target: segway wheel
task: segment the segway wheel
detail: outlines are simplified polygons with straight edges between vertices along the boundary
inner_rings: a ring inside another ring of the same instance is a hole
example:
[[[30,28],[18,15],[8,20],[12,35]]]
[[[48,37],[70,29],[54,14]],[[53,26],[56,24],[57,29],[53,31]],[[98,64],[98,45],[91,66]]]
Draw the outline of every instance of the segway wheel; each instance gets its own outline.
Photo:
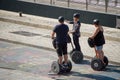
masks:
[[[76,50],[74,48],[73,50],[69,52],[69,53],[71,57],[72,53]]]
[[[70,72],[72,68],[72,64],[70,60],[69,59],[67,65],[68,63],[68,70],[67,68],[66,72]]]
[[[91,67],[93,70],[98,71],[102,70],[103,64],[101,60],[96,58],[93,58],[91,62]]]
[[[83,58],[83,53],[79,51],[73,51],[72,55],[71,53],[71,58],[74,63],[79,64],[82,62]]]
[[[54,73],[59,74],[60,72],[60,66],[57,61],[54,61],[51,66],[51,69]]]
[[[103,65],[102,69],[105,69],[109,62],[107,57],[105,55],[104,58],[105,65]]]

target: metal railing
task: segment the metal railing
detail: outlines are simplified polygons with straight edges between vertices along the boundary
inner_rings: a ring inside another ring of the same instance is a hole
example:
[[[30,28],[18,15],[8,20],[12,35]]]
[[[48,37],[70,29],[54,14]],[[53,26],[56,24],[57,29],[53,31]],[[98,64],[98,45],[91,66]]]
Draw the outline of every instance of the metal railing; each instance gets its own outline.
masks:
[[[104,6],[105,8],[105,12],[107,12],[107,8],[110,7],[116,8],[120,8],[120,0],[56,0],[59,1],[63,1],[68,2],[68,7],[70,7],[70,3],[72,3],[85,4],[86,6],[86,10],[88,10],[88,5],[93,5],[100,6]],[[51,1],[52,1],[53,0],[51,0]],[[54,3],[55,3],[55,2],[54,1]]]
[[[109,13],[120,14],[120,0],[18,0],[20,1],[24,1],[37,3],[40,4],[38,3],[43,4],[45,4],[55,6],[59,6],[71,8],[80,9],[92,11],[104,12]]]
[[[84,4],[88,3],[88,5],[94,5],[103,6],[104,5],[105,6],[106,1],[109,7],[116,7],[120,8],[120,0],[55,0],[57,1],[64,1],[70,3],[74,3],[72,2],[77,3]],[[53,0],[54,3],[56,1],[54,0]],[[52,2],[52,0],[50,1]]]

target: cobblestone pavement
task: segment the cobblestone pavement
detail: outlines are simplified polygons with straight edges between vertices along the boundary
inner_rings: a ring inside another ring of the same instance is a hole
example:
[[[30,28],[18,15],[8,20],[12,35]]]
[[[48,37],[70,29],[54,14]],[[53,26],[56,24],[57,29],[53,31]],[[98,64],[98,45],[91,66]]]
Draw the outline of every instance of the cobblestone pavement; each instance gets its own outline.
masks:
[[[73,79],[78,80],[113,80],[120,79],[120,65],[113,64],[109,64],[105,70],[103,71],[95,71],[91,69],[90,64],[90,59],[86,59],[85,57],[84,61],[80,64],[76,64],[72,63],[73,67],[71,72],[66,74],[56,75],[48,75],[48,73],[50,70],[52,61],[58,60],[57,59],[57,54],[55,52],[44,49],[40,49],[32,47],[17,44],[13,44],[13,43],[0,40],[0,80],[75,80]]]

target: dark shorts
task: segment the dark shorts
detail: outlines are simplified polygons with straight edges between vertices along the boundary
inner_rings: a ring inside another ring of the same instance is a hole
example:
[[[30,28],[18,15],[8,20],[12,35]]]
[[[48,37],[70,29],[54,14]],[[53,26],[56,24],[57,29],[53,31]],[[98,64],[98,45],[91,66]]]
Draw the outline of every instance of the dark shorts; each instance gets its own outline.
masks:
[[[61,56],[67,54],[67,43],[59,43],[61,44],[56,44],[56,49],[58,56]]]

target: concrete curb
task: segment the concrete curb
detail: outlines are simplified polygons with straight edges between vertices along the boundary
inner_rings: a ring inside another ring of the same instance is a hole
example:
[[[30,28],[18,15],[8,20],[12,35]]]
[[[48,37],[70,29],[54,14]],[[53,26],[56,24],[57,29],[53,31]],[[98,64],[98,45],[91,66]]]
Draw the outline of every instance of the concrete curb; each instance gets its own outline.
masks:
[[[34,27],[46,29],[52,29],[52,27],[45,25],[35,24],[27,22],[20,21],[11,19],[1,18],[0,17],[0,21],[13,23],[16,24],[24,25]]]
[[[51,26],[44,25],[40,24],[37,24],[26,22],[16,20],[3,18],[0,18],[0,21],[13,23],[16,24],[18,24],[28,26],[39,28],[51,30],[54,28]],[[106,39],[109,40],[116,41],[120,42],[120,38],[113,37],[109,36],[105,36]],[[92,35],[90,34],[92,33],[85,32],[81,32],[82,35],[85,36],[87,35],[88,36]]]
[[[3,41],[11,43],[18,44],[22,45],[36,48],[41,49],[52,51],[55,51],[55,49],[50,48],[42,46],[33,45],[33,44],[24,43],[16,41],[12,41],[7,39],[4,39],[0,38],[0,41]],[[113,61],[109,61],[109,63],[114,64],[120,65],[120,63]],[[92,59],[94,57],[92,57],[85,55],[83,56],[88,59]]]

